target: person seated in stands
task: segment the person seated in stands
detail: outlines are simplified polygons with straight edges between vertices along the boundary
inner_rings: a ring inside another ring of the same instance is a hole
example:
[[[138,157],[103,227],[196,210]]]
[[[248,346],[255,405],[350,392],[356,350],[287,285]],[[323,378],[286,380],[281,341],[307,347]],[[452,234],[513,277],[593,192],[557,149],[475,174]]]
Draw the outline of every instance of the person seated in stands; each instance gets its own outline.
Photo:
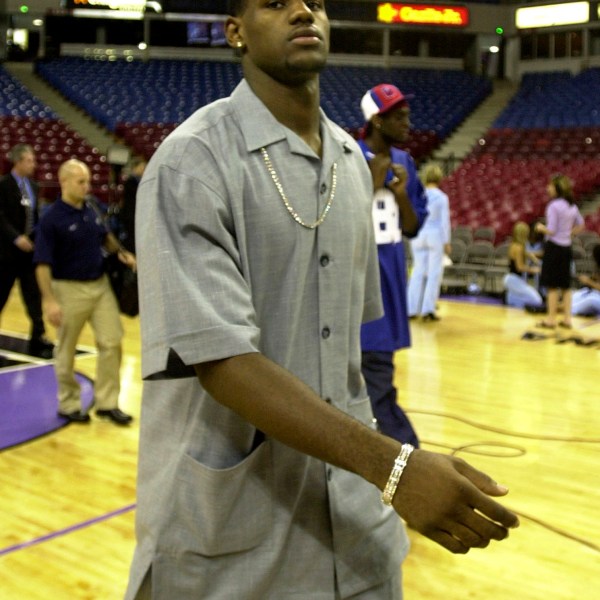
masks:
[[[528,282],[529,275],[537,275],[540,271],[539,265],[540,259],[533,253],[528,253],[526,247],[529,237],[530,229],[526,222],[520,221],[513,226],[512,241],[508,251],[509,263],[509,271],[504,278],[504,284],[506,303],[510,306],[522,308],[526,306],[542,307],[543,303],[542,297],[538,290]],[[535,266],[528,266],[527,261],[532,261]]]
[[[593,247],[592,253],[595,264],[595,272],[593,276],[583,275],[579,275],[578,280],[584,287],[573,292],[572,303],[572,315],[585,316],[596,316],[600,315],[600,243]]]

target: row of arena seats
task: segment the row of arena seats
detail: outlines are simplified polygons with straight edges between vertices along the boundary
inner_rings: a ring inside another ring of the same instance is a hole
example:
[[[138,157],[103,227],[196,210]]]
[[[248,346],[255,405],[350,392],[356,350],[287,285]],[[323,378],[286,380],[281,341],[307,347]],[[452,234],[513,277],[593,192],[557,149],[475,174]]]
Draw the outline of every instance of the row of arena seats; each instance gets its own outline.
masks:
[[[133,149],[134,153],[149,159],[161,143],[175,128],[176,124],[150,123],[118,123],[115,129],[115,135],[124,141],[124,143]],[[419,161],[430,155],[439,144],[439,139],[435,131],[412,131],[410,138],[403,144],[403,148],[411,153],[415,160]],[[360,136],[360,131],[350,131],[356,137]]]
[[[40,185],[42,198],[52,201],[59,194],[57,171],[61,163],[70,158],[78,158],[90,166],[92,181],[92,192],[103,201],[108,201],[111,195],[110,176],[110,169],[105,156],[92,146],[62,120],[58,116],[52,109],[31,93],[31,91],[0,65],[0,173],[6,173],[11,167],[8,157],[8,152],[15,144],[22,143],[30,144],[36,153],[37,165],[35,176]]]
[[[413,96],[411,103],[411,120],[413,128],[418,132],[435,132],[441,142],[492,92],[491,82],[484,78],[475,76],[463,71],[441,71],[422,69],[391,69],[356,67],[328,67],[321,76],[322,106],[329,116],[347,130],[356,130],[364,125],[364,120],[360,110],[360,101],[366,90],[379,83],[388,82],[398,86],[404,93]]]
[[[460,167],[442,183],[442,188],[450,195],[453,222],[469,225],[488,225],[496,228],[501,237],[509,235],[514,221],[521,220],[528,222],[543,216],[548,199],[546,188],[552,174],[563,173],[572,178],[576,197],[580,199],[592,196],[600,190],[600,106],[597,101],[600,96],[600,69],[592,68],[575,75],[565,71],[525,74],[514,97]],[[585,215],[586,228],[600,232],[600,214]]]
[[[148,63],[120,61],[101,62],[70,58],[37,63],[37,72],[64,95],[106,127],[118,135],[139,154],[149,158],[168,133],[198,107],[230,93],[240,80],[241,74],[238,64],[165,60],[152,61]],[[458,71],[442,73],[416,69],[391,71],[382,69],[348,67],[330,67],[322,76],[322,107],[331,117],[357,137],[364,122],[358,105],[365,90],[381,81],[394,81],[419,97],[412,111],[414,132],[406,147],[418,161],[427,156],[439,145],[444,135],[457,126],[490,91],[489,82]]]
[[[72,102],[84,110],[111,131],[115,131],[119,123],[180,123],[198,108],[216,99],[229,95],[241,78],[241,69],[237,62],[206,62],[169,60],[135,61],[95,61],[72,57],[36,62],[36,72]],[[416,131],[434,132],[443,140],[492,91],[489,80],[460,71],[438,71],[423,69],[394,69],[330,66],[321,74],[321,95],[323,108],[332,119],[349,131],[358,129],[365,124],[360,109],[360,101],[366,90],[379,83],[388,82],[398,85],[404,92],[415,96],[411,116]]]
[[[518,130],[507,128],[489,130],[458,169],[443,181],[442,188],[450,197],[454,222],[472,225],[491,225],[506,234],[516,220],[530,221],[534,218],[543,216],[548,199],[546,188],[551,176],[558,173],[566,174],[573,180],[575,196],[579,199],[593,196],[600,188],[600,126],[588,125],[571,128]],[[597,229],[600,218],[591,215],[586,217],[587,227]]]
[[[7,154],[13,146],[20,143],[30,144],[35,151],[37,164],[35,176],[41,187],[41,195],[48,200],[53,200],[58,193],[58,181],[57,172],[61,163],[70,158],[76,158],[86,163],[91,171],[92,192],[105,202],[109,199],[110,167],[106,161],[106,157],[84,140],[80,135],[61,120],[56,119],[0,115],[0,173],[6,173],[12,168]]]
[[[442,282],[443,290],[464,291],[478,289],[487,293],[501,293],[503,289],[503,279],[509,268],[509,260],[508,253],[511,242],[510,238],[497,238],[503,240],[495,244],[497,233],[492,227],[471,227],[458,225],[452,229],[450,257],[452,263],[445,267]],[[577,286],[577,275],[591,275],[597,271],[593,255],[593,248],[600,243],[600,235],[595,231],[585,230],[573,238],[573,284]]]
[[[134,153],[148,159],[152,156],[160,144],[176,127],[175,123],[166,124],[164,123],[143,123],[121,122],[116,125],[115,130],[115,135],[122,140],[128,146],[133,149]]]
[[[547,121],[554,124],[551,113],[556,108],[543,98],[545,93],[560,94],[562,112],[572,114],[567,127],[532,129],[537,120],[522,120],[517,127],[498,118],[498,127],[489,131],[460,168],[443,182],[442,188],[450,194],[454,222],[493,226],[506,236],[516,219],[530,220],[543,214],[547,199],[545,188],[550,174],[561,171],[575,179],[575,190],[578,195],[590,194],[599,187],[600,128],[594,121],[595,109],[576,114],[582,85],[599,87],[598,69],[591,69],[576,77],[561,72],[524,75],[522,86],[505,112],[519,116],[527,113],[533,96],[537,96],[534,113],[536,119],[549,110]],[[97,62],[71,58],[38,64],[39,73],[83,108],[90,99],[93,103],[87,110],[111,129],[138,153],[148,158],[179,121],[200,105],[230,93],[242,75],[236,63],[198,63],[179,61],[123,62]],[[362,122],[359,106],[363,92],[378,82],[391,81],[416,98],[411,103],[413,134],[406,147],[418,161],[428,156],[444,138],[491,90],[479,80],[461,72],[440,72],[415,69],[384,70],[375,68],[329,67],[322,75],[322,106],[329,116],[355,135],[359,135]],[[163,110],[157,117],[157,106]]]
[[[566,160],[581,158],[600,160],[600,125],[582,127],[550,129],[533,129],[519,130],[511,129],[489,130],[484,137],[478,140],[478,144],[473,151],[473,155],[484,154],[492,155],[498,158],[527,159],[536,158],[548,159],[559,158]]]
[[[518,128],[523,129],[573,127],[593,125],[600,126],[600,105],[598,101],[600,89],[600,68],[589,68],[576,75],[566,71],[557,71],[546,73],[528,73],[523,76],[517,93],[495,121],[492,128]]]
[[[442,187],[450,196],[453,223],[493,226],[502,238],[508,235],[513,223],[520,219],[528,221],[543,215],[546,202],[546,185],[551,173],[562,172],[574,178],[576,192],[580,197],[600,188],[600,126],[587,122],[577,126],[554,129],[523,129],[504,127],[488,131],[457,171],[443,181]],[[69,58],[39,63],[36,69],[65,95],[72,91],[74,103],[83,94],[99,112],[90,115],[97,119],[109,116],[115,132],[136,153],[149,158],[161,142],[177,126],[177,121],[163,120],[117,120],[117,108],[125,101],[142,107],[160,101],[167,103],[165,107],[184,106],[193,97],[187,111],[230,92],[240,79],[238,64],[156,60],[147,63],[122,61],[102,62]],[[471,99],[460,110],[463,118],[490,90],[477,79],[460,72],[442,72],[413,69],[393,70],[350,67],[330,67],[322,75],[324,109],[354,135],[359,135],[362,119],[358,106],[364,90],[381,81],[391,81],[416,97],[411,104],[413,127],[412,137],[406,146],[417,160],[426,157],[443,139],[445,127],[454,127],[451,120],[427,128],[426,116],[438,99],[440,107],[466,97]],[[97,195],[102,198],[109,193],[110,169],[105,159],[97,150],[85,147],[74,133],[59,128],[58,121],[27,116],[19,122],[17,118],[7,119],[2,155],[8,145],[21,141],[32,143],[38,152],[40,179],[55,184],[55,167],[67,157],[76,156],[90,164]],[[600,230],[600,217],[593,215],[585,218],[589,227]],[[563,79],[562,73],[542,75],[545,86],[554,78]],[[111,107],[108,114],[102,103],[107,96]],[[586,74],[587,80],[594,81],[597,74]],[[457,93],[456,86],[469,88]]]
[[[451,230],[451,243],[459,240],[467,246],[475,242],[485,241],[490,243],[496,247],[505,245],[510,243],[512,239],[512,232],[506,235],[490,226],[484,226],[472,227],[468,225],[454,225]],[[596,230],[587,229],[573,236],[572,243],[576,256],[579,257],[583,254],[591,258],[592,256],[592,250],[595,245],[600,244],[600,235]],[[527,224],[533,227],[536,218]],[[541,240],[542,236],[537,236]]]
[[[50,107],[46,105],[34,96],[22,83],[17,80],[5,70],[0,67],[0,116],[18,116],[45,119],[56,119],[57,116]]]
[[[486,182],[485,175],[478,174],[479,180],[471,180],[463,167],[442,182],[441,188],[450,196],[450,211],[452,222],[473,226],[487,226],[494,227],[501,237],[509,235],[513,223],[520,220],[529,222],[536,218],[543,217],[548,198],[546,190],[552,166],[544,162],[542,175],[534,176],[531,171],[532,165],[525,163],[516,165],[506,164],[501,177]],[[600,231],[600,219],[594,214],[584,216],[587,228]],[[573,169],[573,165],[556,164],[553,172],[563,172],[574,179],[578,176]],[[596,161],[581,165],[582,170],[594,170],[598,176],[600,167]]]

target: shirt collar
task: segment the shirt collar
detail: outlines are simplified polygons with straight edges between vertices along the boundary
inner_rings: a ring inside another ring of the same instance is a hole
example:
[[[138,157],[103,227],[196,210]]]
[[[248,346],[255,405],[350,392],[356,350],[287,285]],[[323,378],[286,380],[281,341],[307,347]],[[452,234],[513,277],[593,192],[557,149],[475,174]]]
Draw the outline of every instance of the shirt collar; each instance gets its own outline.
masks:
[[[247,152],[252,152],[269,145],[287,139],[292,152],[300,154],[309,154],[314,156],[306,144],[302,143],[301,139],[278,121],[254,93],[244,78],[232,93],[231,99],[246,145]],[[348,153],[353,151],[353,145],[348,142],[343,133],[331,121],[320,108],[321,130],[325,152],[333,155],[334,161],[341,153]]]
[[[70,212],[81,213],[87,210],[93,210],[86,201],[80,209],[67,202],[60,196],[55,202],[63,211]]]
[[[28,178],[20,176],[13,170],[12,169],[11,173],[13,177],[19,186],[23,184],[26,184]]]

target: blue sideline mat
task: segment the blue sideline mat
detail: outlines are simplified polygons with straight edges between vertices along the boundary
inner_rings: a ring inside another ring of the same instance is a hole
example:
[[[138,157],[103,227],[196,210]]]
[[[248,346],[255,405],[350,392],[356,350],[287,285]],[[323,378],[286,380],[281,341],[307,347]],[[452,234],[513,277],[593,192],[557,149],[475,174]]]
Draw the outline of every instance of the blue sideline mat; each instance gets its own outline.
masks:
[[[0,451],[52,432],[66,425],[68,420],[57,416],[57,387],[53,366],[49,364],[24,364],[20,366],[6,366],[0,370]],[[93,403],[93,381],[78,372],[75,377],[81,386],[82,407],[87,411]]]

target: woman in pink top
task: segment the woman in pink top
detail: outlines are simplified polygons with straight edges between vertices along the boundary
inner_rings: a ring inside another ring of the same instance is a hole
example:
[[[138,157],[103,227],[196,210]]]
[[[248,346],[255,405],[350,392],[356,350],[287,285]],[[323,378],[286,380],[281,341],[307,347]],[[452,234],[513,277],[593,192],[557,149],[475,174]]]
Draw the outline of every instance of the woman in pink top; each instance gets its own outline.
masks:
[[[537,325],[546,328],[556,328],[559,294],[562,294],[564,320],[557,325],[571,329],[571,286],[572,236],[583,230],[584,226],[584,220],[574,200],[572,181],[566,176],[562,175],[553,176],[548,185],[547,190],[551,199],[546,208],[546,224],[536,223],[536,231],[545,234],[545,242],[540,282],[540,286],[547,288],[547,302],[548,314],[547,319]]]

